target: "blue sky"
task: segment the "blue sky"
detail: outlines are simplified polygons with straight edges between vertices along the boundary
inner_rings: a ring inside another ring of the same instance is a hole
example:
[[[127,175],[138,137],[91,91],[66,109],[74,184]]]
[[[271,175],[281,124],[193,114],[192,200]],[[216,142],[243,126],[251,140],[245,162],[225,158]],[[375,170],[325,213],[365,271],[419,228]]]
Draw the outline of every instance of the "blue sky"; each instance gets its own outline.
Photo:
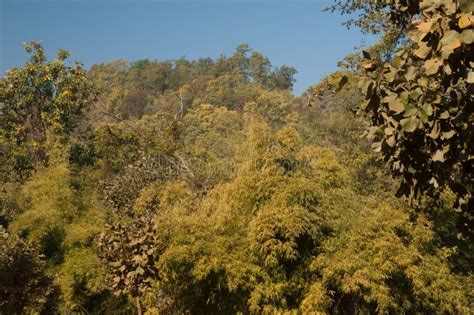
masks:
[[[238,44],[245,43],[270,58],[274,65],[289,64],[298,70],[294,92],[298,95],[325,75],[337,70],[337,63],[365,38],[356,29],[348,30],[340,24],[347,18],[321,10],[333,2],[329,0],[253,0],[186,0],[164,1],[138,0],[130,1],[94,0],[0,0],[0,73],[14,66],[21,66],[27,57],[22,48],[23,41],[41,40],[51,58],[57,49],[62,48],[72,52],[72,59],[82,61],[89,68],[92,64],[121,59],[132,61],[145,58],[164,60],[176,59],[183,56],[192,59],[200,57],[218,57],[221,53],[230,55]]]

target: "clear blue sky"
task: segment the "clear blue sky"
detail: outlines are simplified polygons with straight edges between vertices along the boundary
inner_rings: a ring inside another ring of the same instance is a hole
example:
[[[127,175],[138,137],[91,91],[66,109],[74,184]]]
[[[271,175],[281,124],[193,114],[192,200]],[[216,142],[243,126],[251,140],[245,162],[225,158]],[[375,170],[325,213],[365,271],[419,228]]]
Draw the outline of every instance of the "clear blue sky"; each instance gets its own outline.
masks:
[[[176,59],[183,56],[192,59],[200,57],[217,57],[222,53],[230,55],[239,43],[247,43],[254,49],[269,57],[274,65],[289,64],[298,70],[294,92],[299,94],[327,74],[337,69],[336,63],[358,46],[364,37],[356,30],[347,30],[340,24],[347,18],[321,10],[333,2],[329,0],[289,0],[285,1],[271,0],[190,0],[160,1],[142,0],[128,1],[96,0],[0,0],[0,73],[14,66],[21,66],[27,57],[22,48],[23,41],[37,40],[42,41],[51,58],[59,47],[72,52],[72,59],[80,60],[89,68],[92,64],[121,59],[132,61],[145,58],[164,60]]]

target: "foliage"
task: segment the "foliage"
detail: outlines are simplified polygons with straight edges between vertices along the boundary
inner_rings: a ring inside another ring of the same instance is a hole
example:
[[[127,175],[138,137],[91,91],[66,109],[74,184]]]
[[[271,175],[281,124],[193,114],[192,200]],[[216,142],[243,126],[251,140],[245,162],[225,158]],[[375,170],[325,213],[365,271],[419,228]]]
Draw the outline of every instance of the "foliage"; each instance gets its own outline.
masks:
[[[73,248],[65,254],[64,261],[60,269],[58,283],[67,307],[72,310],[80,310],[84,308],[90,310],[99,310],[101,307],[100,303],[104,303],[109,291],[106,283],[107,271],[104,265],[101,264],[95,252],[89,248]]]
[[[159,244],[156,240],[157,228],[150,219],[149,216],[144,215],[134,220],[130,225],[123,225],[119,223],[110,227],[112,233],[108,234],[101,233],[98,237],[96,242],[99,249],[101,258],[105,261],[108,267],[112,269],[111,281],[114,294],[119,295],[124,294],[136,298],[138,312],[141,313],[140,297],[141,299],[152,286],[152,280],[157,278],[158,274],[155,264],[157,262],[160,252]]]
[[[160,111],[179,112],[179,108],[188,107],[194,98],[198,98],[197,103],[210,103],[216,106],[225,106],[231,109],[243,108],[243,99],[248,97],[247,83],[257,83],[265,89],[278,90],[292,90],[296,69],[288,66],[274,67],[268,59],[258,52],[254,51],[246,45],[239,45],[231,57],[221,56],[215,60],[206,58],[190,61],[183,58],[178,60],[170,61],[159,61],[141,60],[129,64],[119,60],[108,64],[94,65],[88,75],[103,91],[101,99],[90,113],[90,119],[95,120],[97,116],[102,116],[106,115],[113,119],[139,119],[145,114],[149,115]]]
[[[413,197],[418,197],[423,194],[435,195],[448,186],[458,197],[454,207],[463,214],[458,227],[466,235],[472,234],[473,184],[472,169],[473,165],[472,138],[473,115],[471,105],[473,101],[472,57],[473,53],[473,22],[472,11],[467,2],[458,6],[456,1],[433,2],[423,1],[415,1],[408,4],[390,2],[387,14],[393,22],[413,16],[414,20],[407,24],[407,33],[411,42],[399,50],[389,63],[380,64],[365,52],[366,61],[362,66],[365,75],[360,85],[367,98],[361,108],[367,112],[374,127],[370,131],[369,136],[376,139],[374,146],[376,150],[381,151],[396,176],[402,176],[402,181],[398,194]]]
[[[233,181],[218,186],[191,212],[179,205],[172,208],[171,212],[157,213],[157,219],[165,235],[170,235],[169,247],[164,251],[158,263],[163,290],[174,298],[176,308],[184,312],[224,313],[243,312],[266,313],[301,312],[306,313],[357,309],[368,312],[395,312],[428,311],[467,312],[468,298],[462,287],[462,279],[451,273],[447,259],[453,251],[445,248],[434,251],[436,240],[429,224],[424,218],[413,221],[404,212],[378,200],[356,194],[348,170],[336,161],[334,153],[327,149],[301,146],[301,137],[291,129],[283,129],[273,137],[269,136],[260,146],[259,161]]]
[[[123,173],[118,175],[110,182],[104,182],[101,188],[101,191],[105,199],[115,211],[124,214],[133,215],[132,208],[134,201],[139,195],[141,190],[155,181],[166,179],[167,173],[172,173],[174,169],[169,169],[173,166],[172,161],[167,161],[165,156],[161,159],[144,156],[140,159],[126,167]]]
[[[232,169],[236,163],[235,158],[239,149],[244,140],[241,131],[243,124],[242,116],[236,110],[230,110],[225,107],[217,107],[210,104],[202,104],[189,110],[187,114],[183,119],[183,149],[179,151],[189,157],[188,161],[191,172],[188,176],[192,182],[203,190],[207,190],[218,183],[231,178],[235,175],[228,169]]]
[[[45,273],[44,261],[38,251],[27,245],[15,235],[8,233],[4,228],[0,226],[0,304],[1,310],[7,314],[14,314],[26,312],[36,312],[47,311],[51,304],[55,294],[55,289],[50,278]]]
[[[64,157],[57,156],[58,152],[51,152],[50,167],[39,168],[35,174],[23,185],[18,199],[22,212],[9,227],[11,231],[19,234],[31,246],[35,246],[46,259],[48,268],[55,269],[60,266],[58,283],[66,305],[72,309],[76,309],[83,304],[92,307],[94,298],[102,299],[106,288],[99,289],[100,276],[104,277],[100,266],[93,262],[93,253],[86,249],[91,247],[92,241],[97,233],[103,228],[105,212],[95,204],[94,196],[90,194],[89,177],[82,173],[79,181],[75,177],[79,175],[72,173]],[[82,252],[81,256],[76,256]]]
[[[65,164],[59,164],[37,172],[23,187],[24,200],[27,203],[22,206],[26,211],[20,214],[18,218],[11,224],[11,229],[23,237],[27,239],[28,243],[40,247],[42,253],[51,259],[54,255],[56,261],[61,260],[62,253],[61,250],[61,244],[65,237],[65,228],[69,222],[73,219],[78,210],[74,204],[73,190],[71,188],[69,182],[69,172]]]
[[[46,139],[47,130],[50,129],[61,135],[70,133],[75,126],[76,118],[90,101],[94,94],[93,86],[86,77],[86,73],[81,64],[77,63],[73,66],[66,66],[65,61],[69,54],[66,50],[58,50],[57,58],[52,61],[48,62],[41,44],[33,42],[25,44],[25,50],[32,55],[23,68],[11,68],[0,81],[1,139],[24,145],[28,148],[29,156],[34,161],[44,161],[46,158],[41,146]]]
[[[101,87],[101,94],[83,114],[68,118],[77,127],[58,133],[49,125],[40,148],[47,158],[46,163],[30,163],[28,145],[17,146],[12,139],[0,138],[0,218],[10,234],[0,241],[7,250],[1,253],[0,282],[12,280],[4,267],[22,271],[18,285],[23,285],[19,302],[7,298],[7,304],[16,312],[80,313],[213,314],[431,313],[467,314],[472,307],[472,245],[456,238],[455,219],[448,205],[457,197],[449,190],[442,191],[439,202],[425,195],[419,202],[418,211],[393,196],[394,183],[387,169],[360,134],[370,124],[362,116],[354,118],[352,111],[364,100],[356,85],[360,75],[346,69],[329,75],[299,98],[290,93],[294,70],[288,67],[274,68],[266,57],[244,45],[239,45],[233,55],[193,60],[117,62],[93,66],[86,77]],[[382,62],[381,54],[376,53],[375,59]]]
[[[435,313],[469,313],[467,296],[463,294],[463,281],[449,271],[449,262],[445,259],[454,253],[449,248],[434,248],[433,235],[429,222],[421,216],[414,222],[408,223],[407,214],[384,206],[378,211],[365,213],[355,218],[354,228],[345,231],[337,238],[328,240],[324,245],[325,251],[312,262],[311,269],[320,275],[319,279],[312,284],[307,297],[303,303],[304,311],[314,310],[324,312],[342,312],[346,311],[368,313],[404,313],[408,312]]]

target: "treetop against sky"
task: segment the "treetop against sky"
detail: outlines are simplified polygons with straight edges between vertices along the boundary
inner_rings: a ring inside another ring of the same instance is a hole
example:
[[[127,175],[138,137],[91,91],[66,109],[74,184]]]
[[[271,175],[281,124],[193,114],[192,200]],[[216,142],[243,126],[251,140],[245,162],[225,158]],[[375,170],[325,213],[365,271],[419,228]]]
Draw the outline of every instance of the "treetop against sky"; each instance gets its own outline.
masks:
[[[2,0],[0,4],[0,74],[14,66],[21,66],[26,57],[21,44],[26,41],[42,41],[49,56],[60,48],[72,51],[72,60],[81,60],[87,68],[94,64],[120,59],[132,61],[144,58],[166,60],[182,58],[195,59],[201,57],[217,57],[221,54],[231,55],[237,45],[244,43],[268,56],[274,65],[279,66],[286,64],[298,69],[294,93],[299,94],[323,77],[337,69],[337,62],[342,59],[365,39],[357,29],[347,30],[341,24],[347,18],[321,11],[333,3],[329,0],[317,1],[236,1],[191,0],[171,1],[98,1],[80,0],[60,2],[24,0],[18,1]],[[364,37],[369,43],[371,38]]]

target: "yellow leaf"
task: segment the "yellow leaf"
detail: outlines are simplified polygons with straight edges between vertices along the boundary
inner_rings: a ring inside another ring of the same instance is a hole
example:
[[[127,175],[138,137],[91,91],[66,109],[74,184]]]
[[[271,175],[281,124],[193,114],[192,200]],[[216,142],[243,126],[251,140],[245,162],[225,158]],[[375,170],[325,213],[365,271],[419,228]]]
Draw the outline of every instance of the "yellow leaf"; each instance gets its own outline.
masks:
[[[472,83],[470,84],[474,83],[474,71],[470,71],[468,74],[466,82],[468,83]]]
[[[431,75],[436,74],[439,70],[440,66],[443,64],[442,60],[441,60],[437,58],[432,58],[434,59],[427,60],[424,65],[425,71],[427,75]]]
[[[414,51],[415,55],[421,59],[426,59],[430,52],[430,48],[424,43],[422,42],[418,42],[419,48]]]
[[[472,29],[466,29],[468,30],[464,30],[461,34],[461,38],[463,43],[468,45],[473,43],[474,41],[474,30]],[[472,65],[471,66],[472,68]]]
[[[458,21],[458,24],[461,29],[463,29],[467,28],[471,26],[474,26],[474,17],[470,15],[466,14],[462,14]]]
[[[415,27],[419,28],[417,29],[423,34],[418,38],[423,39],[426,35],[431,29],[433,25],[433,22],[424,22],[420,23]]]
[[[402,102],[398,98],[393,101],[388,103],[388,107],[389,107],[391,111],[393,111],[398,114],[399,113],[400,113],[404,110],[404,106]]]
[[[396,143],[395,138],[396,137],[392,135],[392,136],[387,139],[386,142],[390,147],[394,147]]]
[[[442,150],[437,150],[433,156],[432,159],[434,161],[444,162],[445,158],[444,160],[444,154]]]
[[[449,30],[445,35],[441,41],[442,47],[441,52],[442,50],[442,54],[445,59],[449,57],[449,56],[453,51],[461,46],[461,34],[457,32],[454,30]]]

